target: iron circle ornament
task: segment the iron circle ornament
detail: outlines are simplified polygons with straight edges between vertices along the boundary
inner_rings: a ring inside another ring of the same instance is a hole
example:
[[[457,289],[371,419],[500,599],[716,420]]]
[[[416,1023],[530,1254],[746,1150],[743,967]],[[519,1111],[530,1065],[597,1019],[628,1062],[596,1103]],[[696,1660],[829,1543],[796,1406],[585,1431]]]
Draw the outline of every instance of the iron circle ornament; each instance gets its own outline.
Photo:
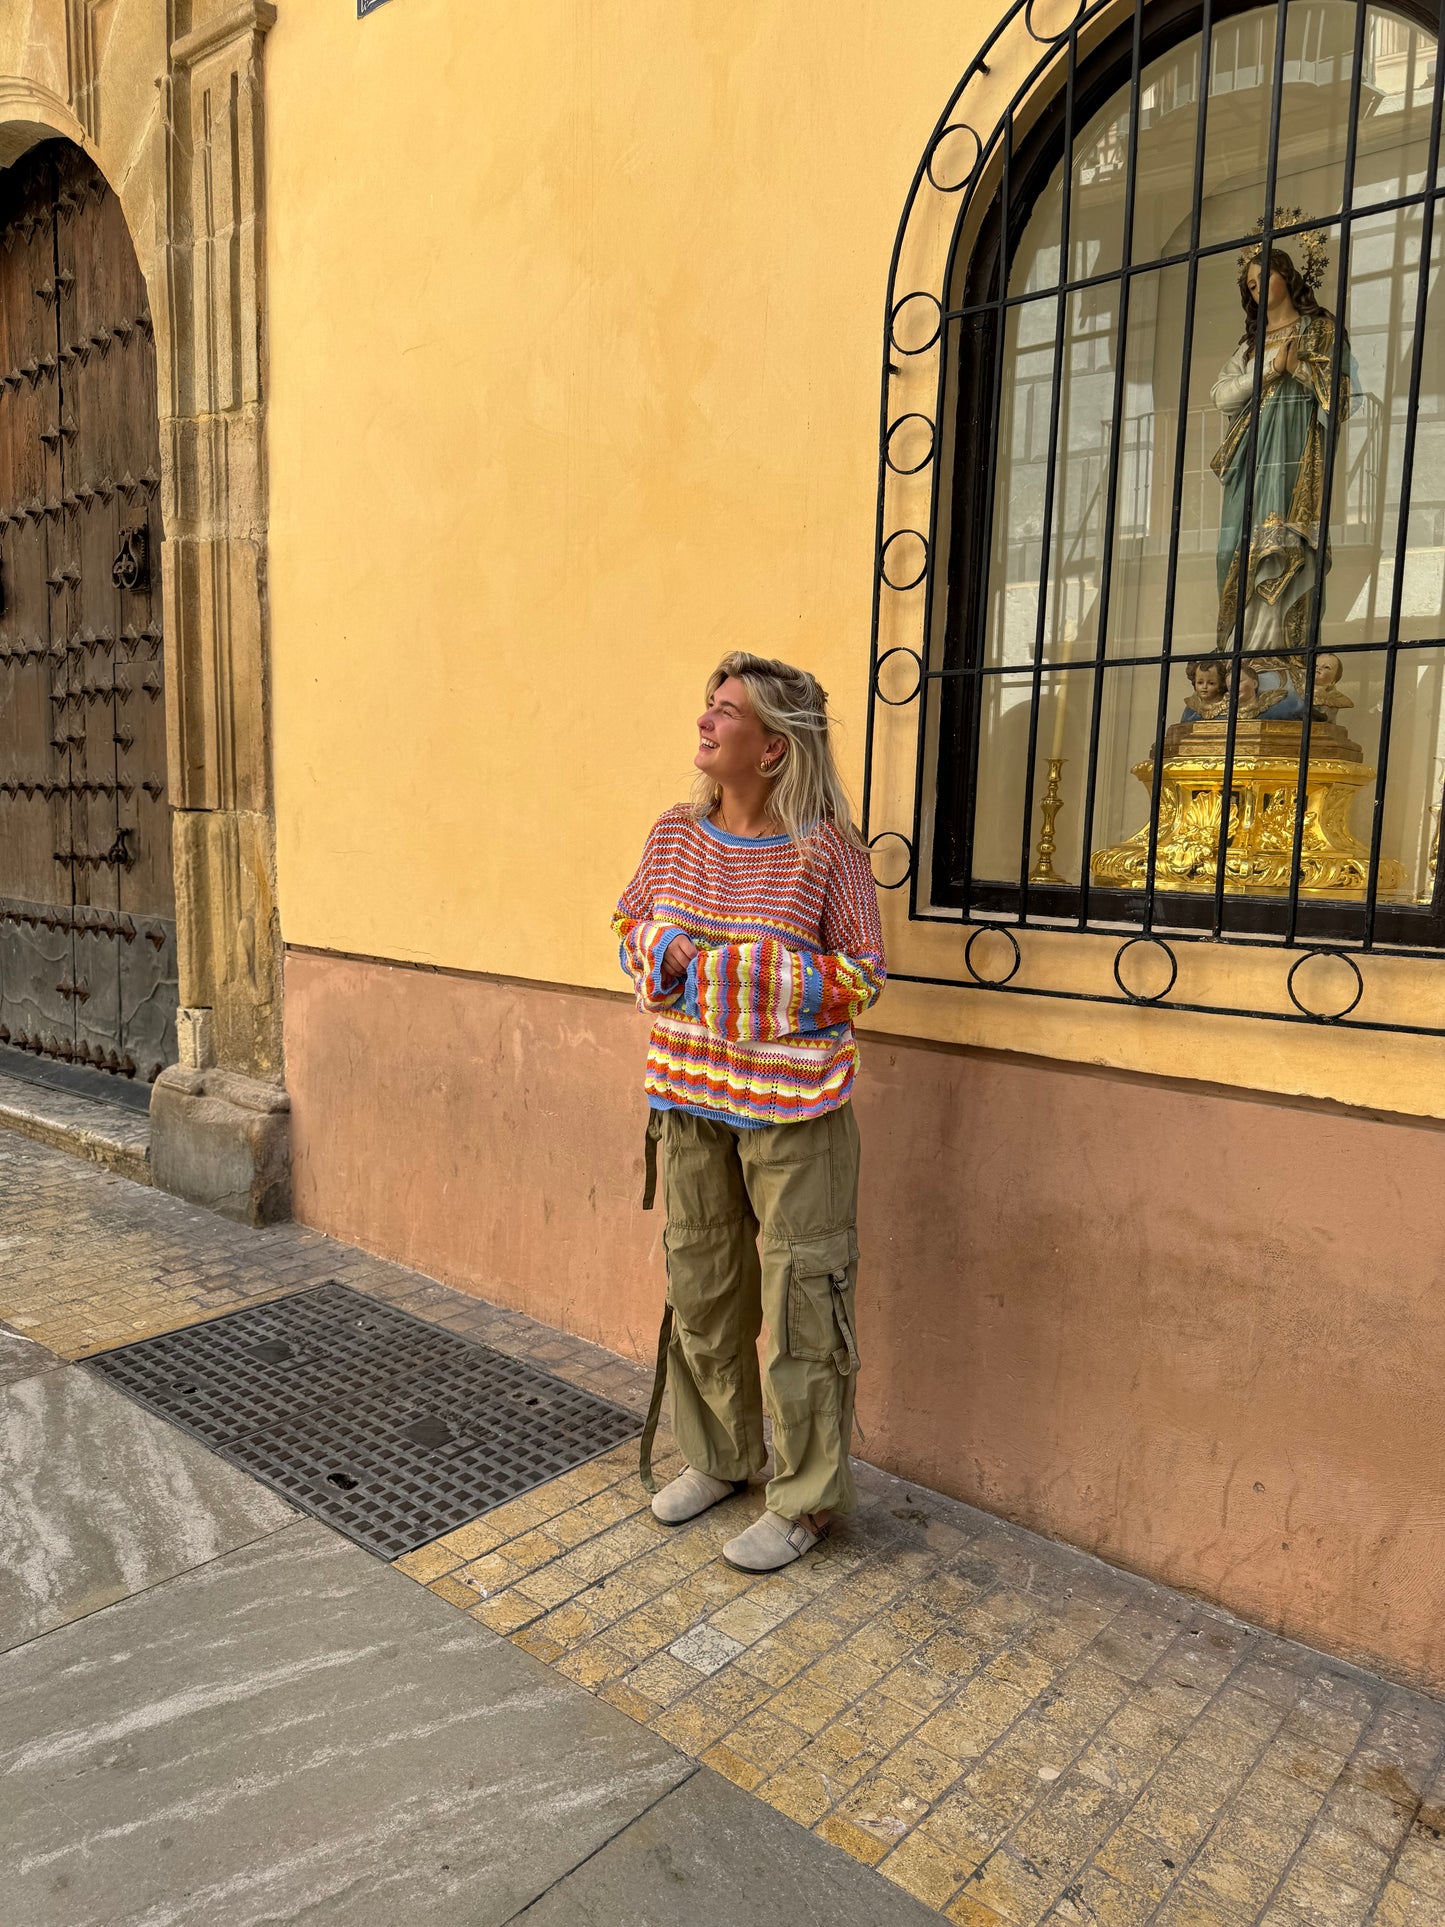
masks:
[[[936,429],[931,417],[915,411],[898,416],[889,426],[885,438],[885,458],[888,468],[898,476],[909,476],[919,473],[932,462],[936,447]],[[908,425],[920,423],[928,430],[928,442],[926,451],[919,460],[910,465],[899,463],[894,457],[894,440],[900,430],[904,430]]]
[[[1114,979],[1122,995],[1132,1004],[1150,1006],[1161,1004],[1173,990],[1178,977],[1178,962],[1175,953],[1167,943],[1156,937],[1141,936],[1127,940],[1116,953],[1112,966]],[[1146,946],[1163,954],[1168,963],[1169,973],[1167,982],[1159,991],[1147,994],[1133,990],[1125,983],[1122,971],[1123,961],[1127,953],[1139,946]]]
[[[1051,46],[1066,38],[1079,24],[1088,10],[1090,0],[1075,0],[1072,16],[1062,25],[1051,31],[1040,31],[1036,23],[1035,15],[1041,0],[1026,0],[1024,12],[1024,24],[1029,35],[1040,45]]]
[[[889,338],[893,347],[902,355],[913,356],[925,353],[938,342],[943,327],[943,307],[937,296],[928,291],[915,291],[901,297],[892,307],[889,318]],[[929,303],[934,315],[932,330],[924,341],[914,346],[907,346],[899,339],[899,323],[904,311],[914,302]]]
[[[872,858],[879,845],[891,841],[902,844],[905,854],[905,863],[902,872],[896,880],[890,882],[879,880],[875,872],[875,884],[878,889],[893,890],[901,888],[912,877],[914,866],[914,851],[912,841],[901,833],[885,831],[879,833],[869,840],[870,868]]]
[[[929,149],[925,167],[927,178],[936,191],[945,194],[959,193],[968,187],[976,177],[983,155],[983,143],[977,131],[967,122],[951,122],[942,128]],[[952,137],[963,137],[972,142],[972,158],[957,180],[940,180],[934,168],[941,152]]]
[[[898,645],[887,650],[878,659],[874,673],[873,689],[879,701],[890,707],[906,707],[917,699],[923,685],[924,671],[922,659],[917,651],[902,645]],[[890,696],[885,693],[882,684],[885,665],[894,658],[902,656],[912,660],[916,673],[912,688],[904,695]]]
[[[1363,995],[1363,978],[1356,961],[1345,952],[1331,947],[1313,947],[1305,950],[1293,963],[1288,973],[1286,987],[1291,1002],[1303,1017],[1311,1021],[1325,1024],[1339,1022],[1350,1015],[1358,1005]],[[1295,988],[1295,979],[1300,970],[1313,959],[1322,957],[1333,959],[1345,964],[1355,979],[1355,991],[1353,997],[1339,1011],[1323,1012],[1309,1008],[1301,999]]]
[[[928,539],[918,530],[911,528],[898,529],[887,538],[882,547],[879,558],[879,572],[882,579],[889,588],[900,593],[907,592],[920,584],[928,572],[930,556]],[[922,554],[917,573],[906,580],[895,580],[889,573],[888,564],[890,551],[895,543],[910,537],[920,542]]]
[[[1021,949],[1012,931],[1005,926],[994,924],[985,924],[974,929],[965,947],[964,956],[965,966],[975,983],[983,987],[1000,989],[1006,986],[1017,973],[1021,965]],[[979,938],[991,935],[1003,937],[1012,949],[1012,960],[1008,969],[1002,976],[990,977],[983,975],[973,961],[973,949]]]

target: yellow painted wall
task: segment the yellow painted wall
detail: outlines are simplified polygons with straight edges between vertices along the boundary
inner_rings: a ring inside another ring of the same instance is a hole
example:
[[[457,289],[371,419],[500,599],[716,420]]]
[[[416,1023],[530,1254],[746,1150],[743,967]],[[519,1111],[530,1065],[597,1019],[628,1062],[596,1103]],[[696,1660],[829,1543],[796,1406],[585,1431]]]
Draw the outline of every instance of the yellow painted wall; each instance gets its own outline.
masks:
[[[283,919],[288,941],[617,987],[606,916],[651,817],[685,787],[703,676],[727,647],[758,646],[807,660],[835,693],[858,770],[866,673],[882,288],[897,211],[944,81],[968,57],[957,5],[921,5],[906,34],[879,5],[541,4],[506,12],[444,0],[396,0],[366,21],[291,0],[268,44],[273,620]]]
[[[938,112],[998,9],[939,0],[711,4],[711,0],[543,0],[510,12],[448,0],[395,0],[359,24],[342,1],[284,0],[267,46],[272,631],[281,911],[288,943],[606,988],[620,985],[606,920],[652,816],[687,785],[701,682],[724,649],[744,645],[806,662],[833,692],[849,779],[861,777],[875,490],[881,318],[889,250],[910,176]],[[876,1013],[884,1029],[1445,1115],[1445,1049],[1421,1040],[896,986]],[[908,929],[888,902],[893,963],[923,971],[957,969],[955,935]],[[1411,1018],[1445,1016],[1443,989],[1415,969],[1403,989]],[[1250,1000],[1249,965],[1230,958],[1208,991]],[[1220,966],[1191,954],[1200,983]]]

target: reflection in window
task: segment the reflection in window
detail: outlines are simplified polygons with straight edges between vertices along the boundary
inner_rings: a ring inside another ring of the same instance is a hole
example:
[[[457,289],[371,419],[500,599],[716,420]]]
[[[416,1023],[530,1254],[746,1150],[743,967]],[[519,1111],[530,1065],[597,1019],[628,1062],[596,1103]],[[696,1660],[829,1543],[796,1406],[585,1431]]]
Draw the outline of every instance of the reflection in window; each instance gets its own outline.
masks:
[[[959,756],[942,759],[935,895],[978,912],[1118,923],[1144,914],[1240,932],[1299,928],[1300,914],[1339,934],[1441,943],[1430,851],[1445,743],[1445,318],[1441,314],[1438,156],[1431,156],[1436,40],[1400,9],[1295,1],[1278,47],[1279,7],[1259,6],[1218,22],[1206,53],[1198,33],[1142,59],[1135,128],[1128,58],[1113,92],[1086,84],[1091,71],[1122,71],[1116,42],[1079,64],[1071,158],[1063,158],[1064,108],[1015,170],[1006,253],[984,233],[951,293],[959,331],[958,419],[996,423],[996,466],[986,514],[959,492],[944,660]],[[1260,347],[1241,298],[1241,257],[1257,251],[1272,172],[1276,250],[1289,258],[1297,319]],[[1064,760],[1050,885],[1027,884],[1049,760]],[[1232,516],[1248,591],[1242,616],[1226,581]],[[1225,656],[1204,678],[1218,706],[1203,716],[1187,664]],[[1280,77],[1277,154],[1269,152],[1275,75]],[[1309,509],[1328,493],[1328,528],[1310,527]]]

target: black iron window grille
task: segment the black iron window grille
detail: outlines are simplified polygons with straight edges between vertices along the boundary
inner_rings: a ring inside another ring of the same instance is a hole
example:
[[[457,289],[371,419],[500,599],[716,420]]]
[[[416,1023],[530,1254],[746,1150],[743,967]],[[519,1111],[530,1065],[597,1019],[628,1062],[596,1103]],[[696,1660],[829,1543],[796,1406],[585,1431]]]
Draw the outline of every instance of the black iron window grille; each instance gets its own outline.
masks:
[[[1427,957],[1445,948],[1445,904],[1437,863],[1445,726],[1445,360],[1441,140],[1445,3],[1356,6],[1347,0],[1017,0],[948,100],[913,180],[893,250],[888,289],[864,818],[881,886],[906,892],[911,923],[938,926],[903,979],[1431,1034],[1445,1030],[1428,1007],[1392,1004],[1392,966],[1362,972],[1365,957]],[[1256,308],[1244,305],[1250,264],[1269,264]]]

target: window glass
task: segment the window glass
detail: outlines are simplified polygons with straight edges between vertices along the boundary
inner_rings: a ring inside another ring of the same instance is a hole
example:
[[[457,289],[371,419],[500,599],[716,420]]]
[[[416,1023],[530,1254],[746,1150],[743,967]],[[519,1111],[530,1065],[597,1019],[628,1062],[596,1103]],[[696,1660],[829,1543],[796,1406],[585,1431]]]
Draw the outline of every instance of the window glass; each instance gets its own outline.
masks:
[[[1235,642],[1230,564],[1248,577],[1243,648],[1263,687],[1233,705],[1262,700],[1274,723],[1302,717],[1372,770],[1388,757],[1381,892],[1397,902],[1429,895],[1428,850],[1444,751],[1441,650],[1395,648],[1445,639],[1445,335],[1441,220],[1422,263],[1429,154],[1435,39],[1387,7],[1364,10],[1352,179],[1348,179],[1359,9],[1345,0],[1290,5],[1281,62],[1274,5],[1239,13],[1213,28],[1207,102],[1199,101],[1204,49],[1197,33],[1142,67],[1136,131],[1127,82],[1083,126],[1024,220],[1008,270],[990,540],[970,628],[954,645],[978,673],[970,876],[974,885],[1018,887],[1052,757],[1065,759],[1055,870],[1077,886],[1100,851],[1148,830],[1153,760],[1161,729],[1201,716],[1187,664]],[[1240,458],[1257,376],[1239,263],[1265,213],[1275,75],[1280,72],[1275,224],[1309,228],[1276,241],[1304,281],[1281,408],[1262,410],[1261,449]],[[1374,786],[1353,788],[1349,832],[1369,846]],[[1321,688],[1303,688],[1306,643],[1318,637]],[[1272,602],[1257,586],[1270,569],[1286,577]],[[1283,531],[1279,555],[1262,533],[1272,516]]]

